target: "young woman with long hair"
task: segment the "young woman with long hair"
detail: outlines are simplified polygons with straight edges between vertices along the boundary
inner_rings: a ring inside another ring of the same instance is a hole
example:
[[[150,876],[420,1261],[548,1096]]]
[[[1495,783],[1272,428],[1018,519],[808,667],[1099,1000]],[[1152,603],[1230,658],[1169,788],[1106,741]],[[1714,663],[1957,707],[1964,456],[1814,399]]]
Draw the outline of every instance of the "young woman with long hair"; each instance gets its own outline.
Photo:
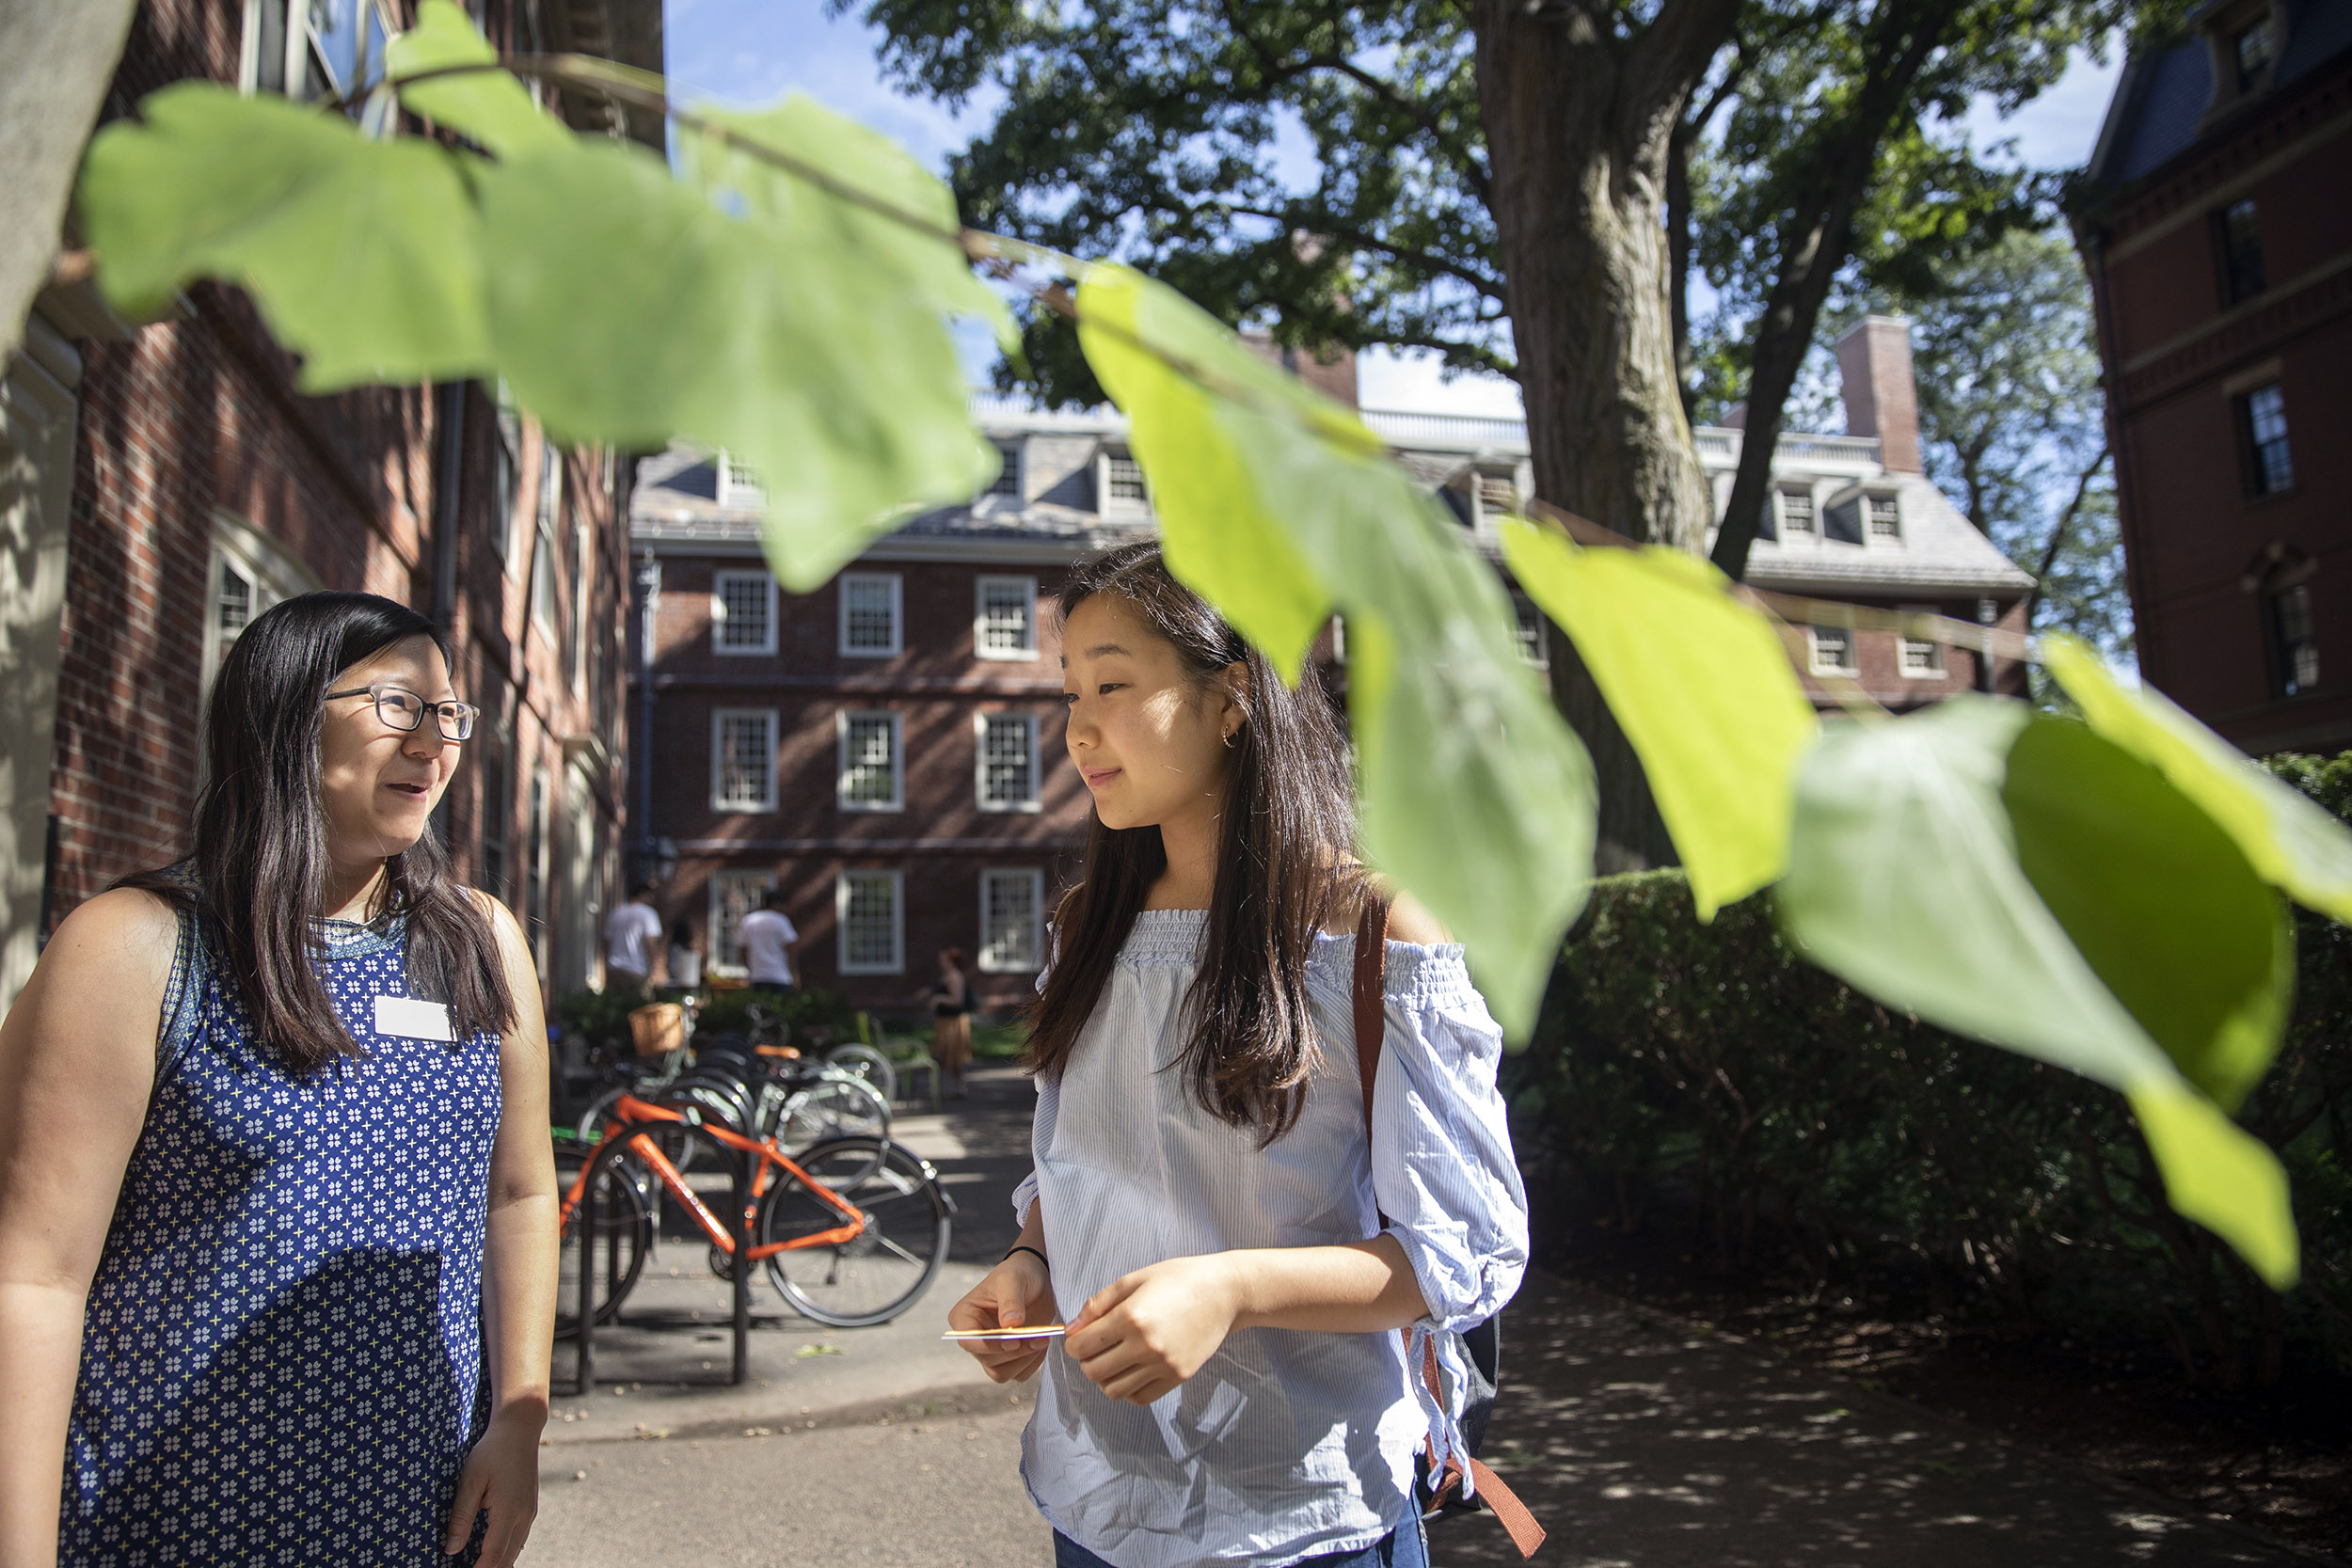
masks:
[[[546,1418],[558,1243],[544,1024],[527,944],[504,907],[455,884],[429,824],[475,720],[452,689],[446,641],[422,616],[373,594],[320,592],[282,602],[247,626],[224,660],[204,718],[204,771],[188,858],[87,900],[64,920],[0,1031],[0,1566],[192,1561],[385,1564],[514,1561],[536,1511],[537,1441]]]
[[[953,1327],[978,1331],[1067,1322],[1062,1341],[967,1340],[994,1380],[1044,1376],[1024,1443],[1023,1478],[1055,1532],[1060,1568],[1167,1568],[1206,1562],[1396,1568],[1427,1562],[1413,1491],[1414,1453],[1426,1438],[1443,1454],[1458,1435],[1459,1330],[1497,1310],[1516,1289],[1527,1256],[1524,1202],[1494,1081],[1502,1039],[1454,946],[1423,912],[1400,900],[1385,949],[1384,1033],[1369,1141],[1350,1019],[1357,922],[1375,890],[1356,864],[1347,748],[1312,667],[1295,689],[1143,545],[1082,564],[1061,593],[1068,751],[1095,801],[1082,881],[1062,901],[1028,1040],[1039,1093],[1031,1175],[1016,1192],[1020,1242],[950,1312]],[[1447,1370],[1442,1400],[1419,1391],[1424,1348]]]

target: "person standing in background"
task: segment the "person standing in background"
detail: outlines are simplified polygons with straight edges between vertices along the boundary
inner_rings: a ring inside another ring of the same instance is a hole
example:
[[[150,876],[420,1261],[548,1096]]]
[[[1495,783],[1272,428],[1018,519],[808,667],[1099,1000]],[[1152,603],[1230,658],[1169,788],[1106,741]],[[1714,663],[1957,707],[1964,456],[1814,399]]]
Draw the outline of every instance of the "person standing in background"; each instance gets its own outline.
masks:
[[[934,1019],[934,1041],[931,1053],[940,1068],[947,1099],[965,1098],[965,1071],[972,1055],[970,1015],[975,1008],[973,991],[963,966],[964,956],[961,948],[950,946],[938,952],[939,980],[924,993],[930,998]]]
[[[771,887],[762,896],[762,906],[742,917],[737,934],[745,954],[752,987],[788,992],[796,983],[792,959],[793,948],[799,940],[796,928],[781,911],[786,897],[782,890]]]
[[[614,910],[607,920],[604,933],[608,992],[632,993],[644,991],[650,977],[654,953],[662,934],[661,920],[652,906],[652,887],[642,882],[631,889],[628,900]]]
[[[667,984],[676,990],[693,990],[701,985],[702,958],[696,946],[691,922],[681,914],[671,923],[666,964]]]

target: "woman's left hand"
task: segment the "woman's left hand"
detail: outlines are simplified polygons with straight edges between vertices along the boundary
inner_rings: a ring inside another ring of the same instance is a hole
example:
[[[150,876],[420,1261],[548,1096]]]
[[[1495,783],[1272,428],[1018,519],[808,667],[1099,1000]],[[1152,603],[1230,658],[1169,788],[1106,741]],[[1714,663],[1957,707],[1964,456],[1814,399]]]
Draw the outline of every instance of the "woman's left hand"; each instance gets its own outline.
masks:
[[[527,1411],[493,1415],[485,1432],[470,1450],[461,1475],[443,1545],[446,1556],[461,1553],[471,1536],[478,1513],[487,1511],[488,1518],[479,1568],[510,1568],[523,1548],[538,1507],[539,1439],[544,1424],[544,1413],[534,1420]]]
[[[1092,1296],[1071,1323],[1063,1347],[1108,1397],[1143,1406],[1158,1400],[1198,1371],[1232,1331],[1241,1307],[1237,1278],[1223,1257],[1210,1255],[1168,1259],[1125,1275]]]

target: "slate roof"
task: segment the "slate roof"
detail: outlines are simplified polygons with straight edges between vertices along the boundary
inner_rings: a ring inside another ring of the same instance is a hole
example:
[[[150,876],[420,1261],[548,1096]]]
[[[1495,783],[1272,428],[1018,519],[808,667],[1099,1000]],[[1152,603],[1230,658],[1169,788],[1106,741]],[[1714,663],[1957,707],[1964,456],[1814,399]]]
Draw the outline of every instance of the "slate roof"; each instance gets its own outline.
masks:
[[[2122,73],[2087,173],[2092,185],[2117,188],[2147,177],[2200,143],[2201,120],[2213,97],[2212,55],[2206,37],[2192,19],[2179,42],[2130,57]],[[2352,47],[2352,0],[2286,0],[2286,34],[2267,88],[2254,94],[2244,106],[2251,111]],[[2201,7],[2199,18],[2214,9]]]

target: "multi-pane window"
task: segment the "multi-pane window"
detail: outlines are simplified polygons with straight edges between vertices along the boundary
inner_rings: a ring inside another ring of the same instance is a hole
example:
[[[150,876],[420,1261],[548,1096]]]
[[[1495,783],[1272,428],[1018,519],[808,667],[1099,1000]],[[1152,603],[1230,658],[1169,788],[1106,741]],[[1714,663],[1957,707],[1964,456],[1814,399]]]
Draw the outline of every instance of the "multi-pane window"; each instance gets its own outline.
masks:
[[[1901,522],[1899,498],[1892,494],[1873,494],[1867,497],[1867,525],[1870,538],[1899,542],[1901,538]]]
[[[764,488],[756,473],[733,455],[723,451],[718,460],[718,505],[731,508],[759,508],[765,505]]]
[[[266,537],[222,515],[215,518],[204,622],[203,689],[208,692],[224,658],[250,622],[284,599],[312,588],[300,565]]]
[[[776,583],[766,571],[721,571],[714,573],[711,604],[714,652],[736,655],[773,654],[777,649]]]
[[[1141,504],[1149,499],[1141,467],[1131,455],[1110,454],[1105,458],[1105,482],[1108,499],[1113,501]]]
[[[1818,531],[1814,496],[1809,488],[1784,487],[1777,492],[1780,527],[1785,533],[1811,536]]]
[[[543,436],[541,470],[537,493],[535,529],[536,546],[532,579],[531,603],[532,618],[543,630],[552,634],[557,625],[555,577],[557,569],[557,525],[561,511],[563,466],[559,449]]]
[[[901,651],[901,578],[898,574],[846,573],[840,577],[840,654],[851,657],[888,657]]]
[[[1000,463],[999,469],[984,494],[994,497],[1020,499],[1023,495],[1022,473],[1022,451],[1017,443],[1000,441],[994,443]]]
[[[492,732],[475,750],[480,759],[479,888],[502,902],[507,898],[507,839],[511,795],[502,732]]]
[[[528,802],[525,879],[525,907],[530,939],[543,974],[547,967],[549,782],[546,769],[542,768],[532,770]]]
[[[1033,714],[984,713],[975,716],[977,732],[977,798],[980,809],[988,811],[1026,811],[1039,809],[1037,721]]]
[[[1496,516],[1518,514],[1518,492],[1510,475],[1480,472],[1476,478],[1476,493],[1480,513],[1486,515]]]
[[[835,893],[836,919],[839,935],[838,972],[844,974],[898,974],[904,970],[903,942],[902,873],[893,870],[850,870],[838,875]]]
[[[2280,696],[2293,697],[2307,693],[2319,683],[2319,664],[2315,627],[2308,587],[2298,583],[2271,594],[2270,607],[2275,647],[2276,673]]]
[[[2239,92],[2248,91],[2257,85],[2262,74],[2271,62],[2273,46],[2270,24],[2266,17],[2242,28],[2232,36],[2231,42]]]
[[[1853,635],[1851,629],[1815,626],[1808,628],[1810,642],[1810,660],[1812,672],[1819,674],[1853,674],[1857,669]]]
[[[2249,198],[2233,203],[2216,214],[2217,236],[2221,256],[2225,304],[2233,305],[2261,293],[2266,286],[2266,273],[2255,202]]]
[[[1513,594],[1512,598],[1515,615],[1517,639],[1522,659],[1535,669],[1549,669],[1546,618],[1531,597],[1522,594]]]
[[[739,926],[744,916],[760,906],[765,895],[776,883],[771,873],[755,870],[727,870],[715,873],[709,882],[708,931],[710,966],[714,973],[741,974],[748,964],[739,942]]]
[[[716,811],[771,811],[776,807],[775,760],[777,723],[776,710],[718,709],[713,714],[711,803]]]
[[[1907,677],[1929,678],[1940,676],[1945,673],[1944,645],[1939,640],[1899,635],[1899,666],[1901,673]],[[1934,606],[1908,605],[1900,608],[1907,614],[1932,615],[1938,613]]]
[[[975,648],[979,657],[1001,659],[1033,659],[1037,655],[1035,610],[1038,588],[1034,578],[984,576],[977,579],[976,594]]]
[[[2293,487],[2294,478],[2281,388],[2275,382],[2251,390],[2239,400],[2240,437],[2246,451],[2249,490],[2254,497],[2281,492]]]
[[[837,805],[845,811],[895,811],[903,808],[899,716],[887,712],[842,711],[838,717],[839,767],[837,780]]]
[[[1030,973],[1040,968],[1043,943],[1043,876],[1039,869],[984,869],[980,875],[980,938],[977,965],[983,973]]]
[[[494,514],[491,540],[499,558],[514,570],[516,514],[519,491],[521,423],[518,415],[501,401],[494,420],[496,439],[492,449]]]

